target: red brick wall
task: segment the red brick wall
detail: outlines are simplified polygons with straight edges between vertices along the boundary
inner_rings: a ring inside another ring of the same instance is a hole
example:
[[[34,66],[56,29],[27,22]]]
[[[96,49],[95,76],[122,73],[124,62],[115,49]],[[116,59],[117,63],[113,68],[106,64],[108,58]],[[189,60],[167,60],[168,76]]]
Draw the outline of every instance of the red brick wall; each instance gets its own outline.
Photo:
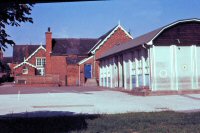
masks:
[[[128,41],[132,39],[130,38],[129,38],[121,28],[118,28],[116,32],[115,30],[115,32],[101,47],[96,51],[95,56],[96,60],[98,58],[102,55],[109,49],[113,47],[117,44],[123,43]],[[99,78],[99,73],[100,69],[99,66],[99,61],[95,61],[95,75],[98,82]]]
[[[117,44],[126,42],[132,39],[128,37],[123,30],[119,28],[120,29],[117,29],[113,35],[97,50],[94,56],[95,56],[95,59],[99,58],[101,55],[109,49],[113,47]],[[84,71],[84,65],[87,64],[91,64],[92,66],[92,73],[93,77],[95,76],[97,80],[98,83],[99,76],[99,72],[100,70],[99,65],[99,61],[94,60],[94,58],[92,58],[80,65],[80,81],[82,86],[85,82]]]
[[[41,49],[35,54],[35,55],[31,57],[28,61],[30,64],[36,65],[36,57],[46,57],[46,53],[45,50]]]
[[[122,28],[118,28],[116,32],[115,30],[115,32],[102,46],[97,50],[95,54],[95,58],[99,58],[103,53],[117,44],[123,43],[128,41],[132,39],[128,37],[123,30],[120,29]]]
[[[51,55],[50,55],[52,51],[52,33],[51,32],[47,32],[45,33],[46,37],[46,69],[45,67],[46,74],[51,74],[52,70],[51,66],[52,64],[51,59]]]
[[[76,64],[68,64],[66,69],[67,75],[66,73],[67,77],[67,85],[71,86],[74,85],[78,85],[79,83],[79,66]]]
[[[34,57],[45,57],[46,55],[46,66],[45,68],[46,72],[46,76],[55,75],[59,75],[59,84],[64,85],[68,84],[66,85],[77,85],[79,82],[79,73],[80,75],[81,84],[83,84],[85,82],[84,75],[84,64],[91,64],[92,66],[92,72],[93,77],[95,76],[98,80],[99,76],[99,63],[98,61],[94,61],[94,59],[92,58],[84,63],[80,65],[80,74],[79,71],[79,66],[75,64],[75,65],[66,63],[66,56],[51,56],[52,46],[52,33],[50,32],[46,32],[46,54],[44,50],[37,51],[39,52],[31,58],[29,62],[34,65],[35,65],[36,58]],[[99,58],[104,52],[111,48],[116,44],[118,44],[130,40],[130,38],[120,29],[118,29],[100,48],[96,51],[95,58]],[[35,77],[34,82],[40,82],[41,79],[40,78],[36,78]],[[20,67],[19,70],[17,68],[17,72],[21,72]],[[95,66],[94,64],[95,62]]]
[[[11,71],[13,71],[14,75],[19,74],[17,75],[22,74],[22,70],[24,66],[27,66],[30,70],[29,69],[30,72],[26,75],[35,75],[35,68],[31,67],[28,65],[26,65],[26,64],[19,67],[15,69],[12,68],[17,65],[19,64],[11,64],[11,69],[12,67]],[[36,57],[45,57],[46,53],[45,55],[46,52],[44,51],[46,50],[40,49],[37,53],[30,58],[27,62],[33,65],[36,65]],[[34,68],[34,72],[33,70]]]
[[[14,73],[15,77],[16,75],[21,76],[19,75],[27,76],[31,76],[35,75],[35,68],[32,67],[26,64],[23,65],[15,69],[14,68]],[[24,67],[28,67],[28,74],[22,74],[22,71]]]
[[[23,65],[13,70],[15,76],[16,75],[22,75],[22,71],[24,66],[27,66],[29,70],[28,74],[26,74],[26,76],[30,75],[32,75],[30,76],[35,75],[35,68],[32,67],[26,64]],[[45,50],[41,49],[38,51],[38,52],[27,61],[28,62],[33,65],[36,65],[36,57],[45,57]],[[19,64],[11,64],[11,67],[14,67],[15,66]]]
[[[66,78],[66,65],[67,67],[66,60],[66,56],[51,56],[50,61],[52,62],[51,69],[52,69],[50,74],[60,75],[59,76],[61,85],[65,85],[66,81],[65,76]],[[78,74],[78,71],[77,72]]]
[[[59,84],[59,75],[53,75],[39,76],[40,75],[35,76],[25,75],[27,76],[23,75],[21,76],[16,76],[15,79],[16,83],[18,83],[18,80],[25,80],[27,85],[30,84],[36,85],[43,84],[51,86],[52,84],[57,85]]]

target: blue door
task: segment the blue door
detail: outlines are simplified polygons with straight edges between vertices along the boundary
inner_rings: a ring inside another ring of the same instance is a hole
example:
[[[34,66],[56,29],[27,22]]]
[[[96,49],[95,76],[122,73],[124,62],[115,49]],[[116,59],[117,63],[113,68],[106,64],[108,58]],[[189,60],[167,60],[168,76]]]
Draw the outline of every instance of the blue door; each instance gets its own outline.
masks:
[[[84,72],[85,78],[92,78],[92,65],[90,64],[85,64],[84,68]]]

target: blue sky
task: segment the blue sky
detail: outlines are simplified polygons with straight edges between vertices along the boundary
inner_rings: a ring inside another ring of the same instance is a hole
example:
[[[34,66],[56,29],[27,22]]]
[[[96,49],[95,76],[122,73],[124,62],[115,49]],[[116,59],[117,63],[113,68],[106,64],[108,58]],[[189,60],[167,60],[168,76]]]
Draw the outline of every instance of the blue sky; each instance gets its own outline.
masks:
[[[180,19],[193,18],[200,18],[200,0],[110,0],[108,1],[82,2],[68,3],[60,3],[38,4],[34,5],[32,13],[32,17],[34,22],[33,24],[29,23],[25,23],[21,24],[21,27],[8,27],[7,30],[8,34],[10,34],[12,39],[18,44],[38,44],[45,43],[45,33],[50,26],[54,38],[96,38],[102,35],[118,24],[119,20],[121,24],[127,31],[130,30],[133,37],[136,37],[150,31],[175,21]],[[7,56],[12,56],[12,49],[10,46],[6,51],[4,55]]]

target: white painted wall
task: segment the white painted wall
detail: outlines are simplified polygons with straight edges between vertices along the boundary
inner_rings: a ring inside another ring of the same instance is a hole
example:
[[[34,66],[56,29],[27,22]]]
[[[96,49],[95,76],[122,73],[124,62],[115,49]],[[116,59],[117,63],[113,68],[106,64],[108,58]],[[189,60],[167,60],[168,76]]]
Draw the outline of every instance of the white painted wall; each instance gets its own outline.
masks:
[[[195,74],[196,72],[195,77],[196,83],[195,83],[198,89],[199,87],[200,89],[200,46],[196,46],[195,49],[195,54],[196,64],[194,68],[195,68]]]
[[[119,87],[123,87],[123,81],[124,83],[123,74],[123,70],[122,72],[123,68],[122,70],[123,60],[123,55],[119,55],[118,58],[118,67],[119,71],[118,69],[119,73],[118,72],[119,76]]]
[[[151,74],[152,80],[152,91],[169,90],[176,90],[174,91],[181,90],[187,90],[198,89],[199,87],[199,82],[198,80],[200,76],[200,71],[199,73],[198,68],[200,68],[200,62],[198,58],[199,56],[200,58],[200,48],[195,46],[196,45],[188,46],[177,46],[173,45],[171,46],[156,46],[152,47],[150,51],[151,51],[150,56],[151,54],[151,70],[152,76]]]
[[[112,88],[119,87],[123,87],[123,84],[125,89],[130,90],[134,89],[137,87],[142,87],[146,86],[148,81],[146,79],[146,74],[150,75],[149,74],[150,70],[149,71],[149,67],[147,67],[147,64],[151,64],[149,62],[148,53],[146,49],[139,49],[141,50],[136,50],[127,52],[122,54],[108,59],[104,59],[102,62],[102,64],[100,70],[101,75],[100,77],[102,81],[101,86],[111,87]],[[111,82],[109,85],[109,81],[111,78]],[[119,75],[119,80],[118,78]],[[140,82],[139,80],[140,78]]]

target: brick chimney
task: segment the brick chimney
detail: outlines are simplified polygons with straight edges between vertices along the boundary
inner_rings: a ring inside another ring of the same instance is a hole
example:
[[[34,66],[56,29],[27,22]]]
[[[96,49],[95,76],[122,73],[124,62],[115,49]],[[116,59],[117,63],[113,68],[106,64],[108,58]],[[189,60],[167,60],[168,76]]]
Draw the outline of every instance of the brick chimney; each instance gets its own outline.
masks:
[[[50,27],[48,27],[48,31],[45,33],[46,37],[46,74],[51,74],[52,70],[51,72],[51,60],[52,46],[52,32],[50,31]]]

